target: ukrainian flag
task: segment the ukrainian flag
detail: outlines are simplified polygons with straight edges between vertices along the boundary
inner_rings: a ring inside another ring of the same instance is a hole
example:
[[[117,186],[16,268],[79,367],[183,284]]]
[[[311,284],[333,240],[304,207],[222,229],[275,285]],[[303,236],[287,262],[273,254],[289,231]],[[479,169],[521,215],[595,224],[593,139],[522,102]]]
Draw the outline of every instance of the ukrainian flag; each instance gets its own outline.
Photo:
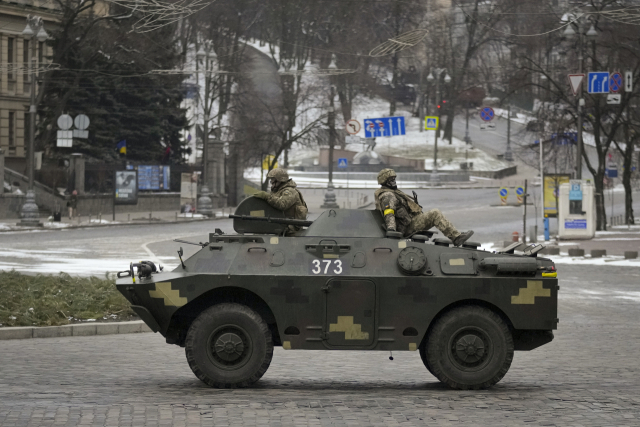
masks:
[[[121,140],[117,145],[117,151],[121,154],[125,154],[126,156],[126,140]]]

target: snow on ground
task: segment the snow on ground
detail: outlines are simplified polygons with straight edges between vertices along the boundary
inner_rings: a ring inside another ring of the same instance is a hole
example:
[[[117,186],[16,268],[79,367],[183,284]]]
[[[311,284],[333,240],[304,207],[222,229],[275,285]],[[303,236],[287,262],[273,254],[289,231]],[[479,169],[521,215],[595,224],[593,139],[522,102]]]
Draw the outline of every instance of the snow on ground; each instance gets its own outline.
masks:
[[[289,170],[289,174],[299,187],[310,188],[326,188],[328,181],[328,177],[327,172],[320,172],[313,176],[308,172],[301,172]],[[350,174],[349,179],[338,179],[334,174],[333,183],[335,188],[346,189],[375,189],[380,188],[374,174],[372,179],[368,180],[350,178],[351,176],[356,177],[356,174]],[[259,183],[261,179],[261,169],[257,167],[255,168],[247,168],[244,172],[244,178],[255,183]],[[402,179],[402,188],[432,188],[431,181],[410,181]],[[453,182],[449,185],[466,185],[473,184],[473,180],[466,182]],[[334,169],[334,173],[342,171]],[[447,185],[446,181],[443,185]],[[265,178],[263,173],[262,178]]]
[[[23,250],[15,249],[0,251],[0,270],[9,271],[13,269],[29,273],[52,274],[63,272],[73,275],[103,277],[107,272],[112,274],[126,269],[127,263],[121,258],[94,258],[82,257],[84,250],[80,249],[65,248],[60,250]],[[168,264],[162,263],[166,271],[172,270],[178,266],[177,257],[157,257],[168,262]]]

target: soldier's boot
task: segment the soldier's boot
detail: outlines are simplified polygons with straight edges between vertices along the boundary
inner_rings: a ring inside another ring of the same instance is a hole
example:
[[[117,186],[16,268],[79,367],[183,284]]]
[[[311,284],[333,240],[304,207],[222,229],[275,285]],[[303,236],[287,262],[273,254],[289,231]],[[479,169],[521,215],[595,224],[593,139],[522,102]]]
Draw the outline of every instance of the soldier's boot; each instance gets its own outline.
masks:
[[[460,246],[466,242],[474,233],[474,230],[469,230],[471,231],[463,232],[455,238],[454,237],[453,242],[454,246]]]

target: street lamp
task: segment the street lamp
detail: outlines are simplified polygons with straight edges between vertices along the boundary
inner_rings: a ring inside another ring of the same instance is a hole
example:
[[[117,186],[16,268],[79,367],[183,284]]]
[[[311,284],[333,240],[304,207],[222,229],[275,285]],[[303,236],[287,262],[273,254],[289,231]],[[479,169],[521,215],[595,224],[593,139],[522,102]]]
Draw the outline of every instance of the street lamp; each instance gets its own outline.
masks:
[[[29,114],[30,120],[29,127],[30,131],[27,154],[28,174],[28,187],[25,202],[21,210],[21,220],[17,225],[26,226],[42,226],[39,220],[39,211],[35,202],[34,179],[35,139],[35,126],[37,109],[36,102],[36,83],[36,44],[33,39],[35,34],[35,39],[40,42],[44,42],[48,39],[48,35],[44,28],[43,21],[40,16],[28,15],[26,26],[22,33],[24,38],[32,41],[31,46],[30,75],[30,103]]]
[[[331,84],[330,91],[330,101],[328,109],[328,118],[327,123],[329,130],[329,148],[328,171],[328,181],[327,191],[325,192],[323,204],[320,207],[324,209],[337,209],[339,206],[336,201],[336,196],[334,192],[334,186],[332,181],[333,175],[333,159],[335,140],[335,109],[334,105],[335,87]]]
[[[591,19],[591,16],[587,14],[582,14],[569,23],[562,34],[570,38],[577,34],[578,38],[579,46],[578,51],[579,55],[578,60],[579,69],[578,74],[582,74],[584,66],[584,57],[583,53],[584,43],[584,35],[589,40],[595,42],[599,34],[592,23],[585,35],[584,28],[584,19]],[[578,89],[577,113],[578,117],[577,130],[577,150],[575,170],[575,179],[582,179],[583,133],[583,108],[585,104],[583,96],[583,84],[581,84]],[[572,26],[577,22],[577,33]]]
[[[451,77],[446,72],[446,68],[433,68],[427,77],[427,82],[432,83],[435,79],[436,87],[436,105],[438,109],[438,126],[435,131],[434,152],[433,169],[430,178],[432,185],[439,185],[439,177],[437,167],[437,158],[438,138],[440,130],[440,125],[441,111],[439,103],[440,103],[440,78],[443,72],[445,72],[444,83],[447,84],[451,82]]]
[[[197,212],[210,217],[213,213],[213,206],[209,187],[208,186],[208,145],[210,109],[209,101],[210,83],[210,73],[215,70],[211,66],[211,61],[216,59],[215,53],[211,54],[209,48],[205,51],[201,45],[196,54],[196,67],[197,71],[199,62],[204,62],[204,99],[202,103],[203,117],[203,141],[202,162],[203,166],[202,181],[203,182],[197,204]],[[200,90],[199,95],[198,100],[200,100]]]

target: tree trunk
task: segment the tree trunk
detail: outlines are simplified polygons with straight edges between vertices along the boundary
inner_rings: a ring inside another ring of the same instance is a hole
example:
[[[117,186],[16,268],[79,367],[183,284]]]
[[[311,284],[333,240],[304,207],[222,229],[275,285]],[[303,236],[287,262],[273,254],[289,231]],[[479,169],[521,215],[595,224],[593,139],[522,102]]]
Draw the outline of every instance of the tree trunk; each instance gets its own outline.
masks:
[[[595,177],[594,175],[595,192],[596,212],[596,230],[601,231],[606,231],[606,212],[604,200],[604,170],[600,171],[600,169]]]
[[[390,112],[390,116],[393,116],[395,114],[396,108],[395,90],[397,86],[398,82],[398,54],[399,53],[395,52],[392,58],[392,73],[391,90]]]
[[[634,223],[634,219],[633,202],[631,180],[632,170],[632,163],[634,151],[634,143],[628,139],[624,153],[624,160],[623,164],[624,166],[622,178],[625,194],[625,223],[633,225]]]

